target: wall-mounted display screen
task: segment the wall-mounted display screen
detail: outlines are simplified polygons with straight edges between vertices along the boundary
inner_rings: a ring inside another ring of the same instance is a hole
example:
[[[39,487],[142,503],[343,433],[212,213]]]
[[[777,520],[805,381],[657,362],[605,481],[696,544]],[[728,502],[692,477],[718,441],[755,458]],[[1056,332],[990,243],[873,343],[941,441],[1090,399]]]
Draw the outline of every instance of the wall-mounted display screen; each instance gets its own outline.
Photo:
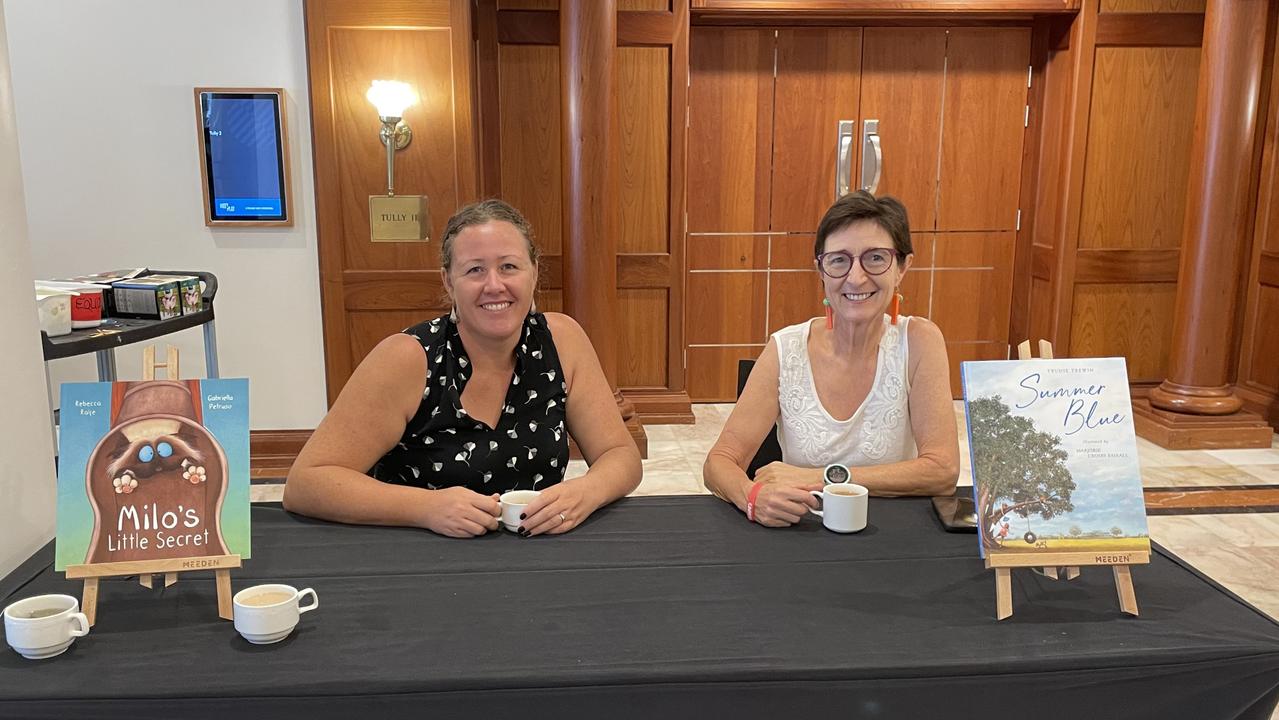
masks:
[[[288,163],[288,148],[284,117],[284,95],[282,89],[238,89],[196,88],[206,225],[292,225]]]

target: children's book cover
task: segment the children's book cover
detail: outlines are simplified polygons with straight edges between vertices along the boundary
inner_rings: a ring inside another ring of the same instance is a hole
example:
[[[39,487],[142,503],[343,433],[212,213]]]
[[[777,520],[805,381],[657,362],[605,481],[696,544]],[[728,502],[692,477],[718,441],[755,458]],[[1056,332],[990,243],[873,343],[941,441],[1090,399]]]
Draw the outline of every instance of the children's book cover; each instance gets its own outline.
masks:
[[[981,553],[1090,552],[1099,553],[1099,564],[1114,553],[1150,550],[1125,359],[1121,358],[1089,359],[1047,359],[965,362],[961,364]]]
[[[74,565],[238,554],[246,560],[250,555],[248,381],[244,379],[207,379],[98,383],[66,383],[61,391],[56,553],[55,570]]]

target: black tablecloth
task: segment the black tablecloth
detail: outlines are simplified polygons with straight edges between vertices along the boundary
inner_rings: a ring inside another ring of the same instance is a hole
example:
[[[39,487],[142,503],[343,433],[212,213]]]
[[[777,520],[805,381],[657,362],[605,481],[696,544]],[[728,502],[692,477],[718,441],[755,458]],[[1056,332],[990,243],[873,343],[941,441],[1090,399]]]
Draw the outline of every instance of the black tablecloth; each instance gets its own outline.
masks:
[[[295,517],[273,506],[253,508],[253,559],[232,575],[236,590],[260,582],[284,582],[317,590],[320,605],[286,641],[253,647],[218,617],[211,573],[186,575],[172,588],[150,591],[122,578],[102,582],[97,626],[60,658],[27,662],[5,647],[0,657],[0,717],[352,717],[597,717],[809,716],[887,718],[1253,718],[1267,720],[1279,697],[1279,625],[1161,550],[1133,573],[1141,617],[1120,614],[1110,570],[1088,567],[1076,581],[1053,581],[1024,570],[1013,571],[1015,615],[995,621],[994,577],[976,557],[976,537],[943,533],[925,499],[871,499],[869,528],[851,537],[829,533],[815,520],[777,531],[747,523],[738,511],[711,497],[665,497],[621,500],[566,536],[525,539],[508,533],[457,541],[414,530],[343,526]],[[47,592],[79,593],[79,586],[46,569],[9,599]]]

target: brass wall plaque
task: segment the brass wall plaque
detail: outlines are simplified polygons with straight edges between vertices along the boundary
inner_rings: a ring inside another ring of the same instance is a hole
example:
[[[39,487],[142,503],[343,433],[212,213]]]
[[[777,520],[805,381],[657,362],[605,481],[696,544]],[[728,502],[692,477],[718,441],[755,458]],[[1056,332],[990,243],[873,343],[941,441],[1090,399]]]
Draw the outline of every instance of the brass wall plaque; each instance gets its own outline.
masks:
[[[369,196],[369,213],[371,229],[371,241],[376,242],[414,242],[429,241],[429,232],[430,226],[428,197],[419,195],[397,195],[393,196]]]

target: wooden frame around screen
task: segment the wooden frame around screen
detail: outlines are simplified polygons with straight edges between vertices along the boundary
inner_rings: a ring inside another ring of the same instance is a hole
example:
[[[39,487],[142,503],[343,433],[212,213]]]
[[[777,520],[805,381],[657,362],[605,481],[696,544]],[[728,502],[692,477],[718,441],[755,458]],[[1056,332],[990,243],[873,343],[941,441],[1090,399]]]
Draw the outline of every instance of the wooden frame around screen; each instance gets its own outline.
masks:
[[[294,220],[287,114],[287,99],[283,88],[251,88],[195,87],[194,92],[196,116],[197,140],[205,225],[209,227],[272,227],[293,226]],[[279,220],[242,220],[214,219],[211,212],[210,183],[204,134],[203,109],[201,98],[202,93],[272,94],[277,95],[280,162],[283,189],[284,217]]]

